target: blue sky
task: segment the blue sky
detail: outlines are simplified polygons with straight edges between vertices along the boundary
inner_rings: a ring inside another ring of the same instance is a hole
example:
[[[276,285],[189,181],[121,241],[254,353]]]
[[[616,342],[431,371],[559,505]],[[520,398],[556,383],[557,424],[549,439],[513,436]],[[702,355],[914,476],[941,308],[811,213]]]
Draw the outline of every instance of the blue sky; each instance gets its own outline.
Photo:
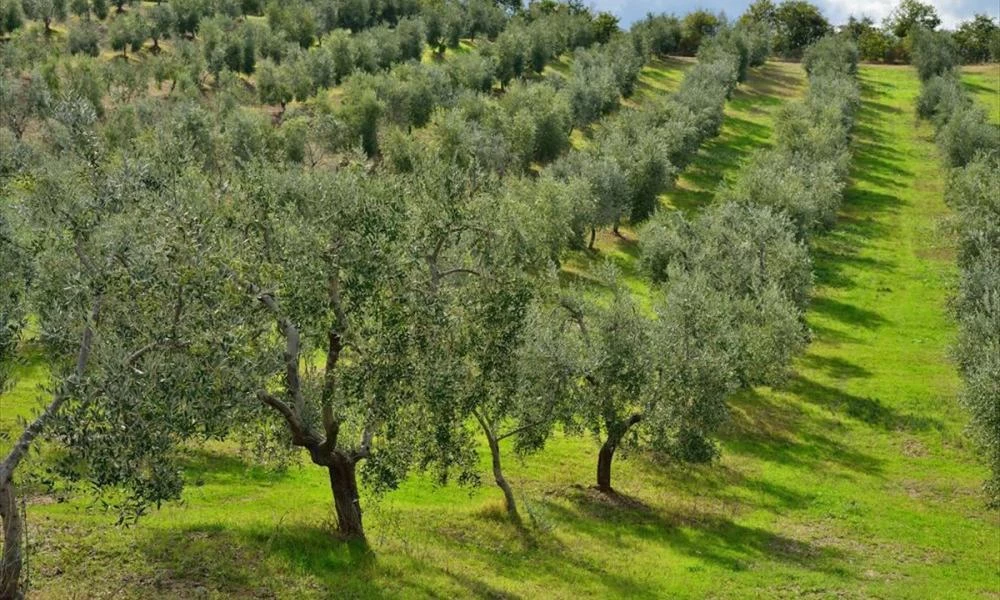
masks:
[[[635,20],[640,19],[648,12],[672,12],[680,15],[702,7],[714,12],[723,11],[732,18],[739,17],[752,0],[589,0],[590,4],[599,10],[608,11],[620,17],[622,26],[626,27]],[[834,24],[843,23],[851,13],[857,15],[865,14],[880,22],[892,9],[899,0],[869,0],[862,2],[847,0],[812,0]],[[1000,12],[1000,0],[931,0],[943,22],[945,27],[953,27],[958,23],[971,17],[977,13],[984,13],[996,18]]]

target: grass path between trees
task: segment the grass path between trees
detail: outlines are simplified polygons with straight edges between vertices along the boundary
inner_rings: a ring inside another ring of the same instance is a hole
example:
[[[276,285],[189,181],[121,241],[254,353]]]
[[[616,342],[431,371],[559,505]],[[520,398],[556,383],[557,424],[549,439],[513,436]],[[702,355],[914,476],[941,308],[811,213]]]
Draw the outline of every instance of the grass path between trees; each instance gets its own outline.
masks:
[[[941,225],[948,212],[942,197],[945,174],[934,145],[930,125],[917,121],[913,108],[920,84],[910,67],[862,67],[863,104],[855,134],[852,179],[837,227],[815,241],[816,293],[807,317],[816,336],[785,389],[748,395],[739,402],[733,432],[726,444],[729,464],[740,473],[760,468],[767,484],[760,492],[774,499],[775,513],[757,512],[762,527],[787,534],[799,547],[798,558],[811,565],[828,564],[828,571],[777,568],[760,582],[794,595],[901,598],[989,598],[1000,594],[1000,520],[983,509],[979,486],[987,471],[975,461],[961,430],[966,420],[956,401],[958,378],[948,353],[955,331],[945,306],[956,275],[952,241]]]
[[[816,336],[783,390],[760,390],[737,397],[719,464],[694,467],[662,466],[643,454],[616,461],[615,481],[623,496],[613,501],[591,491],[598,445],[589,438],[558,437],[541,453],[518,462],[507,447],[508,474],[524,507],[529,528],[521,532],[504,520],[500,492],[488,484],[472,491],[416,477],[378,502],[363,498],[374,553],[368,554],[335,541],[330,534],[330,495],[324,471],[306,464],[279,474],[245,464],[229,445],[210,445],[191,451],[184,502],[167,506],[128,529],[110,527],[114,517],[74,499],[60,504],[58,493],[35,498],[29,512],[33,597],[198,598],[261,597],[302,598],[996,598],[1000,520],[983,509],[978,484],[985,475],[960,432],[965,419],[955,402],[958,380],[947,353],[955,330],[944,306],[955,275],[950,239],[941,231],[943,174],[927,125],[916,122],[912,106],[920,85],[910,68],[864,67],[864,101],[855,135],[853,178],[837,228],[816,240],[817,290],[808,318]],[[801,86],[801,71],[794,81],[752,81],[730,101],[722,142],[706,145],[686,179],[691,204],[710,201],[717,182],[708,166],[718,165],[717,177],[734,173],[743,157],[731,149],[762,146],[770,136],[770,117],[758,113],[760,127],[735,128],[742,112],[772,107]],[[634,245],[612,248],[605,237],[600,248],[626,267],[635,259]]]

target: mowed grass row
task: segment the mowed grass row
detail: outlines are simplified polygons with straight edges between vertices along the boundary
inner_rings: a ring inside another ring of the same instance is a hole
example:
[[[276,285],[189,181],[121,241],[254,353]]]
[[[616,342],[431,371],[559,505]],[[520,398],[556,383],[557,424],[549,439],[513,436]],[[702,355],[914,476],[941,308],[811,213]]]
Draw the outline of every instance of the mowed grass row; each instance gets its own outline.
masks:
[[[912,67],[872,67],[861,68],[864,103],[855,132],[852,178],[837,227],[815,241],[816,292],[808,316],[815,338],[786,389],[746,395],[739,400],[724,461],[740,471],[759,468],[773,490],[763,489],[780,509],[776,515],[761,510],[753,520],[771,530],[788,532],[803,549],[829,559],[832,571],[792,569],[772,582],[784,580],[794,593],[843,597],[944,598],[994,597],[1000,590],[998,557],[1000,519],[983,509],[980,485],[986,474],[961,433],[966,419],[957,403],[958,378],[948,353],[955,332],[946,304],[955,279],[953,241],[940,225],[949,212],[942,199],[944,175],[929,126],[917,120],[913,108],[920,87]]]
[[[785,389],[743,394],[736,401],[720,464],[695,467],[662,466],[641,454],[616,463],[616,481],[624,496],[613,502],[590,491],[598,446],[591,439],[557,437],[541,454],[510,463],[509,472],[532,526],[524,533],[504,521],[499,493],[490,485],[472,491],[416,478],[380,500],[364,498],[374,554],[359,553],[333,539],[326,473],[307,464],[279,474],[247,466],[228,445],[210,445],[191,452],[184,503],[166,506],[129,529],[110,528],[113,517],[76,500],[58,504],[56,494],[36,499],[29,516],[32,578],[36,597],[414,597],[607,598],[718,597],[977,598],[997,593],[997,516],[983,510],[977,486],[984,475],[961,434],[964,417],[954,402],[958,381],[946,354],[954,329],[944,305],[955,274],[949,241],[940,231],[942,174],[927,125],[917,123],[912,108],[919,85],[911,69],[871,67],[862,69],[865,103],[856,132],[854,176],[837,229],[816,240],[817,291],[809,317],[816,338]],[[761,129],[738,133],[738,94],[730,103],[723,135],[749,149],[770,137],[768,118],[761,116]],[[750,113],[801,87],[801,71],[796,83],[777,83],[770,92],[751,80],[739,94],[760,94],[760,102],[745,106]],[[705,146],[696,164],[729,162],[730,144]],[[693,181],[701,191],[715,190],[715,184]]]

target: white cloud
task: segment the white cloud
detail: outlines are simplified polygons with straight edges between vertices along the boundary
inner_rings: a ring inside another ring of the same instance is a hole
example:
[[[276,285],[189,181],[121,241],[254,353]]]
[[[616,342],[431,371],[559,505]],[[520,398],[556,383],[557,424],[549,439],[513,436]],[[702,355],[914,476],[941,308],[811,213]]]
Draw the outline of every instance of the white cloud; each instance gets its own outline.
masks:
[[[833,23],[842,23],[851,15],[859,16],[863,15],[869,16],[879,24],[887,16],[898,3],[894,0],[871,0],[861,3],[849,0],[819,0],[818,5]],[[942,27],[952,29],[961,22],[970,18],[976,13],[984,13],[996,18],[1000,10],[996,1],[986,0],[932,0],[928,3],[933,5],[942,21]]]
[[[732,19],[743,13],[751,0],[589,0],[594,8],[612,13],[620,17],[623,26],[627,27],[634,21],[640,19],[648,12],[658,13],[671,12],[681,15],[703,7],[714,12],[723,11]],[[867,15],[878,23],[891,12],[899,0],[868,0],[861,2],[854,0],[810,0],[817,4],[832,23],[841,25],[852,14],[856,16]],[[953,28],[962,21],[970,19],[974,14],[984,13],[996,18],[1000,15],[1000,0],[928,0],[935,7],[945,28]]]

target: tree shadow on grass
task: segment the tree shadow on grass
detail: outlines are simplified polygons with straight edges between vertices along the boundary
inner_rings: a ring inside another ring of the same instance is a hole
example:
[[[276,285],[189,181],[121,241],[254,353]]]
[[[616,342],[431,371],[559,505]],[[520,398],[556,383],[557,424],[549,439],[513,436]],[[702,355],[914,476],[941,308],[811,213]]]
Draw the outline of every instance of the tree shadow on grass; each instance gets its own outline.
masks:
[[[805,85],[805,77],[804,72],[799,76],[789,74],[782,69],[772,64],[766,64],[760,67],[751,69],[748,75],[746,86],[752,88],[762,95],[774,97],[788,97],[800,94]]]
[[[812,250],[817,285],[845,289],[855,287],[851,273],[856,271],[873,272],[888,272],[895,267],[889,262],[862,255],[862,251],[875,240],[884,238],[892,233],[890,226],[874,218],[878,213],[895,210],[902,202],[894,196],[851,187],[845,194],[843,210],[834,229],[815,239]]]
[[[819,296],[813,298],[810,303],[811,310],[849,326],[872,330],[888,324],[888,320],[878,313],[861,307],[836,300],[828,296]]]
[[[864,367],[854,364],[840,357],[826,356],[822,356],[810,353],[806,355],[801,359],[803,363],[813,369],[825,371],[828,376],[835,379],[849,379],[868,378],[872,376],[872,372]]]
[[[997,94],[997,89],[971,80],[967,78],[962,78],[961,82],[965,88],[969,90],[972,94],[978,93]]]
[[[903,179],[909,177],[912,173],[897,166],[892,162],[879,157],[877,152],[867,154],[859,153],[855,154],[855,166],[851,173],[851,180],[863,182],[886,189],[899,188],[905,188],[908,184]],[[876,193],[870,191],[851,188],[848,193]]]
[[[751,562],[759,560],[776,561],[819,572],[843,574],[849,558],[839,549],[824,547],[759,528],[740,524],[722,515],[699,510],[658,510],[615,499],[610,501],[599,493],[591,490],[572,489],[562,499],[550,498],[544,501],[545,510],[556,517],[559,522],[603,545],[628,546],[641,540],[661,544],[681,553],[731,571],[744,571]]]
[[[716,511],[730,516],[747,511],[767,510],[776,514],[805,508],[811,503],[813,496],[765,479],[752,477],[723,463],[689,464],[681,463],[672,458],[649,452],[644,452],[628,459],[637,461],[644,488],[654,490],[653,498],[668,503],[686,502],[692,498],[697,505],[714,506]],[[661,498],[656,497],[656,491],[660,491]]]
[[[834,239],[829,237],[823,240],[812,249],[815,281],[816,285],[833,288],[848,289],[855,287],[855,283],[851,273],[863,270],[870,273],[875,272],[889,272],[892,267],[891,263],[877,259],[857,255],[857,247],[849,242],[841,245],[830,243]]]
[[[251,481],[254,485],[269,486],[279,484],[288,474],[288,470],[278,470],[247,463],[234,454],[215,450],[209,447],[196,446],[185,448],[181,463],[188,485],[197,486],[208,483],[216,485],[244,485]]]
[[[734,398],[731,403],[730,419],[723,436],[727,451],[748,455],[773,463],[815,472],[832,464],[848,471],[877,475],[882,472],[882,461],[874,456],[858,451],[832,438],[828,434],[844,427],[837,419],[818,417],[795,403],[765,395],[753,390],[749,390]],[[796,389],[788,389],[792,392],[801,393]],[[841,476],[830,472],[830,477]],[[794,384],[786,387],[795,388]]]
[[[925,416],[901,412],[887,405],[881,399],[854,395],[837,388],[825,385],[798,374],[788,384],[785,389],[807,402],[824,407],[832,413],[841,414],[863,422],[871,426],[890,431],[923,432],[931,430],[944,431],[944,425],[940,420]]]

